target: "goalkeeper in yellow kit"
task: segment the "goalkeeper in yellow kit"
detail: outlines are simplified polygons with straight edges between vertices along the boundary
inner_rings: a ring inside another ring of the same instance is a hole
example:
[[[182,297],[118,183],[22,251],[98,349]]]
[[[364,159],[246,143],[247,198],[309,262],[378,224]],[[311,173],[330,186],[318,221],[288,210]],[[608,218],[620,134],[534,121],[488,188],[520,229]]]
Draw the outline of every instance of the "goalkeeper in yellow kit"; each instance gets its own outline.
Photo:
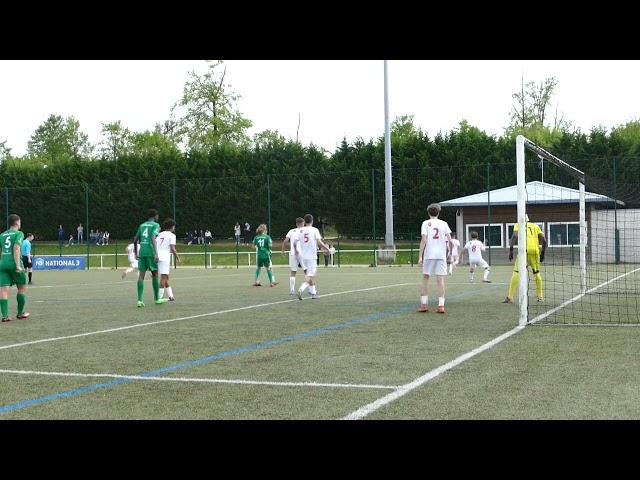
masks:
[[[538,302],[543,302],[543,282],[540,270],[540,264],[544,259],[547,243],[543,233],[539,226],[534,223],[530,223],[528,215],[526,217],[526,245],[527,267],[531,267],[533,273],[536,286]],[[503,303],[512,303],[519,279],[518,261],[516,260],[510,284],[508,294]],[[514,244],[516,244],[518,239],[518,224],[515,224],[510,242],[509,261],[513,260],[513,254]]]

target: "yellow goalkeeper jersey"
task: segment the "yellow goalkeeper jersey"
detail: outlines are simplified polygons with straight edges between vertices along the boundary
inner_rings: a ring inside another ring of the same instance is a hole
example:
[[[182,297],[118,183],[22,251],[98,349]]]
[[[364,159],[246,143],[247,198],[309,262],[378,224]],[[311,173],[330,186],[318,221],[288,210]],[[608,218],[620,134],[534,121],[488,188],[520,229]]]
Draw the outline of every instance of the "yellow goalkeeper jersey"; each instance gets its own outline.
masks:
[[[528,222],[526,225],[526,236],[527,252],[537,252],[540,246],[539,241],[539,236],[540,234],[544,236],[543,232],[537,224]],[[518,229],[518,224],[515,223],[513,233],[517,235]]]

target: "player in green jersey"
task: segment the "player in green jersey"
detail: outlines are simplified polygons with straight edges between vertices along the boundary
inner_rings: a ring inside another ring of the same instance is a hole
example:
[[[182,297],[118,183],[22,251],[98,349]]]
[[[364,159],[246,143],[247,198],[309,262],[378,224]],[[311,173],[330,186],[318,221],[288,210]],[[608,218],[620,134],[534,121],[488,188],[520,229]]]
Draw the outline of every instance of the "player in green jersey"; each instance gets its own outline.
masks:
[[[278,284],[275,280],[275,277],[272,272],[271,253],[272,239],[267,233],[267,226],[264,224],[260,224],[256,230],[257,235],[254,238],[252,242],[256,249],[256,267],[255,282],[252,286],[261,286],[259,279],[262,266],[266,268],[268,277],[270,282],[270,287],[274,287]]]
[[[18,305],[17,319],[25,319],[29,317],[29,313],[25,312],[26,294],[25,296],[27,280],[20,252],[24,234],[20,231],[21,225],[21,218],[17,215],[13,214],[8,216],[9,229],[0,234],[1,253],[0,262],[0,308],[2,315],[1,322],[8,322],[12,320],[9,316],[8,299],[8,295],[9,287],[15,284],[18,289],[17,299]]]
[[[158,219],[158,212],[154,209],[150,209],[147,216],[148,220],[140,225],[133,240],[134,246],[135,256],[138,261],[139,276],[137,286],[138,299],[137,304],[138,307],[144,307],[143,298],[144,284],[145,274],[147,270],[151,271],[152,277],[152,284],[154,292],[154,304],[164,304],[169,300],[165,298],[160,298],[159,291],[160,287],[158,273],[158,252],[156,242],[156,238],[160,232],[160,225],[157,223]]]

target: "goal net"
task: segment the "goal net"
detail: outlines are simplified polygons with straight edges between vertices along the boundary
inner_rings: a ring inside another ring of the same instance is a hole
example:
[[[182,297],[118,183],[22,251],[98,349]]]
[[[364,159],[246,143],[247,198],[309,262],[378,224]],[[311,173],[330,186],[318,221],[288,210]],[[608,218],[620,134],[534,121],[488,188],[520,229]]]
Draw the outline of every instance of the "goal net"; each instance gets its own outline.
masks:
[[[527,256],[517,256],[519,279],[520,324],[591,325],[640,325],[640,186],[629,178],[616,178],[616,159],[600,159],[594,162],[565,161],[519,135],[516,148],[518,191],[517,238],[514,252],[520,251],[519,245],[527,245]],[[543,261],[536,263],[536,240],[527,239],[527,231],[529,236],[542,231],[546,248]],[[596,176],[589,170],[595,164],[599,165]],[[511,239],[512,227],[508,232]],[[537,224],[539,231],[531,224]]]

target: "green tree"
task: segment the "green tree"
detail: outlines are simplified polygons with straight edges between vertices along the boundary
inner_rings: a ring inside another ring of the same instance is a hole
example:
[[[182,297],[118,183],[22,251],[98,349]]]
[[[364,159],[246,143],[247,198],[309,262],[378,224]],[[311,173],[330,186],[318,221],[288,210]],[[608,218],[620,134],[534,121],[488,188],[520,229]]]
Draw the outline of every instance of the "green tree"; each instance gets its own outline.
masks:
[[[564,118],[563,114],[558,115],[558,104],[556,104],[555,114],[553,124],[547,127],[549,123],[550,110],[552,106],[552,99],[555,93],[558,82],[556,77],[549,77],[539,82],[535,82],[531,81],[525,84],[523,76],[520,91],[512,94],[514,102],[512,105],[510,124],[507,130],[510,134],[516,132],[521,133],[525,133],[527,129],[544,127],[552,130],[568,130],[572,124]]]
[[[11,150],[12,149],[6,146],[7,140],[0,142],[0,163],[3,163],[8,160],[12,159]]]
[[[80,131],[80,124],[74,117],[70,116],[66,120],[61,116],[52,114],[43,124],[38,127],[28,143],[27,155],[32,158],[45,159],[53,163],[66,158],[74,158],[76,159],[85,158],[92,152],[92,147],[88,139],[88,136]]]
[[[171,155],[176,155],[180,153],[177,145],[173,142],[171,138],[157,131],[146,131],[139,133],[133,133],[130,137],[131,152],[135,155],[139,154],[144,156],[149,155],[160,155],[164,154]]]
[[[131,149],[131,137],[132,135],[128,128],[124,127],[119,120],[118,121],[109,123],[102,123],[102,129],[101,131],[103,139],[100,145],[101,149],[102,158],[114,161],[123,155],[130,153]]]
[[[225,83],[226,71],[222,61],[209,63],[207,72],[202,74],[193,71],[189,73],[189,79],[184,86],[182,98],[174,105],[173,112],[183,108],[186,112],[178,121],[179,133],[187,138],[187,144],[190,149],[202,149],[226,142],[240,144],[246,144],[248,140],[246,130],[253,124],[234,107],[240,96],[232,90],[230,85]]]

